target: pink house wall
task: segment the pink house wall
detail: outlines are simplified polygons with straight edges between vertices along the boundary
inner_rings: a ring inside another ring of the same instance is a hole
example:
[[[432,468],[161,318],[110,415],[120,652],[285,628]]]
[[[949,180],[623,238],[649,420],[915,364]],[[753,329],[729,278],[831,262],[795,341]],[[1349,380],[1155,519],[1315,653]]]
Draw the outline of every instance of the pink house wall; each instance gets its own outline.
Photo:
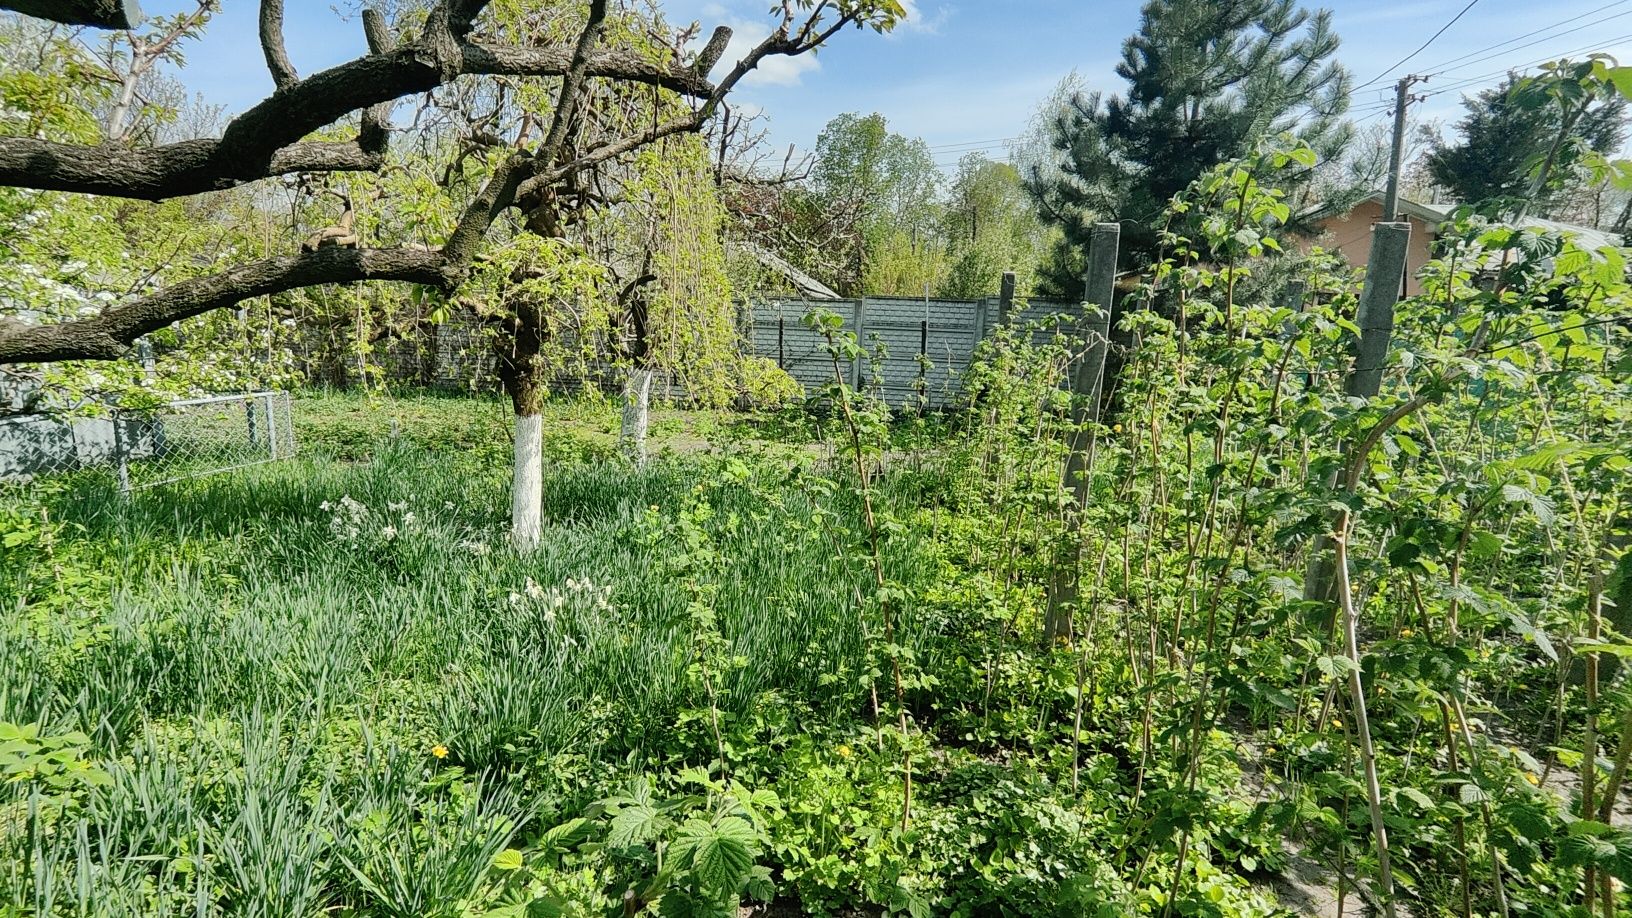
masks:
[[[1366,199],[1347,213],[1327,218],[1317,223],[1320,232],[1316,239],[1300,238],[1300,250],[1305,251],[1316,245],[1341,253],[1352,266],[1364,266],[1368,260],[1372,226],[1382,218],[1381,202]],[[1431,259],[1431,246],[1434,236],[1434,227],[1415,217],[1406,217],[1411,226],[1411,237],[1407,257],[1406,295],[1415,295],[1421,292],[1421,285],[1417,275]]]

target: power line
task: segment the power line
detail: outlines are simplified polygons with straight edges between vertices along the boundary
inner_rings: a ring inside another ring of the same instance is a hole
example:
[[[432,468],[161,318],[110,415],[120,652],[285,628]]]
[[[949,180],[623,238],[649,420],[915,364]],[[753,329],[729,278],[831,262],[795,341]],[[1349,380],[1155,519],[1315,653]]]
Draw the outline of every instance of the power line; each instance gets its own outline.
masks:
[[[1501,57],[1512,52],[1535,46],[1569,34],[1632,15],[1632,9],[1618,14],[1600,19],[1573,29],[1480,57],[1450,67],[1446,67],[1433,71],[1430,75],[1437,76],[1452,72]],[[1594,46],[1603,44],[1601,42],[1593,42]]]
[[[1427,69],[1434,75],[1446,72],[1454,65],[1480,54],[1500,49],[1519,50],[1507,46],[1606,10],[1625,5],[1632,0],[1617,0],[1561,21],[1467,53],[1431,66]],[[1546,36],[1535,42],[1518,47],[1529,47],[1534,44],[1571,34],[1628,14],[1622,13],[1591,22],[1565,31]]]
[[[1480,0],[1471,0],[1468,4],[1454,17],[1418,48],[1371,80],[1357,87],[1355,91],[1374,85],[1379,82],[1401,66],[1414,58],[1428,47],[1471,10]]]
[[[1595,42],[1565,51],[1555,53],[1520,64],[1508,66],[1502,69],[1463,79],[1449,85],[1441,87],[1425,95],[1435,96],[1465,88],[1502,76],[1515,70],[1521,70],[1559,59],[1569,55],[1603,47],[1617,43],[1632,40],[1632,33]]]
[[[1601,48],[1632,39],[1632,33],[1553,53],[1522,63],[1511,64],[1501,69],[1469,77],[1460,77],[1454,82],[1424,94],[1425,97],[1433,97],[1473,86],[1504,75],[1515,70],[1521,70],[1574,54]],[[1351,108],[1349,112],[1351,116],[1392,111],[1393,100],[1387,99],[1365,103]],[[1448,71],[1442,71],[1433,75],[1442,75]],[[1550,37],[1555,38],[1566,33]]]
[[[971,141],[938,145],[928,147],[931,151],[950,150],[951,148],[1000,145],[1009,143],[1019,139],[1018,137],[1008,137],[987,140]]]

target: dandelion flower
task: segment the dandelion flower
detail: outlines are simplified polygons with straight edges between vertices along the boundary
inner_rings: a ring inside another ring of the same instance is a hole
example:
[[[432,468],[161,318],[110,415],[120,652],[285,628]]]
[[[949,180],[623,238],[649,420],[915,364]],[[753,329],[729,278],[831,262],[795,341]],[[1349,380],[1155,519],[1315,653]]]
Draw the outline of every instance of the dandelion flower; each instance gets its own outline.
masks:
[[[1408,627],[1400,629],[1400,636],[1403,638],[1410,638],[1414,633],[1413,629]]]
[[[440,744],[436,744],[431,748],[430,752],[432,756],[438,759],[444,759],[448,756],[449,752],[448,748],[444,745]]]
[[[1539,786],[1540,782],[1539,777],[1532,773],[1526,772],[1524,775],[1525,780],[1534,785]]]
[[[852,749],[847,745],[840,745],[836,750],[839,756],[843,758],[850,758],[853,754]]]

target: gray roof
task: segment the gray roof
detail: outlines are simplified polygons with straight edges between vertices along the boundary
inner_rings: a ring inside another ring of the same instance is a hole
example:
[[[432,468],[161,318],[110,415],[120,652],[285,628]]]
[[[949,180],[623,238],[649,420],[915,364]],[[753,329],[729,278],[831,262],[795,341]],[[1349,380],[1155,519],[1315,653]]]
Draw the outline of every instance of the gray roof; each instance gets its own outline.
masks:
[[[819,301],[834,301],[843,300],[841,296],[814,278],[803,272],[779,256],[751,242],[733,243],[733,245],[752,256],[768,269],[781,276],[806,300]]]

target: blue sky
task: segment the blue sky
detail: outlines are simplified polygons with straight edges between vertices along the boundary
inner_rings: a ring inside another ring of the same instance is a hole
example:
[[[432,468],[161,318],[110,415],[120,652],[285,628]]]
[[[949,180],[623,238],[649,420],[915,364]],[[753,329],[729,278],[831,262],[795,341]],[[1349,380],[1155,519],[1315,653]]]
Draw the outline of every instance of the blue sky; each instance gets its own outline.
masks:
[[[1113,73],[1123,38],[1138,28],[1138,0],[911,0],[912,17],[893,35],[848,30],[812,60],[784,61],[740,88],[737,101],[765,110],[774,141],[808,148],[826,121],[843,112],[881,112],[898,132],[923,138],[949,166],[966,149],[1003,155],[1002,140],[1021,134],[1038,102],[1074,69],[1088,87],[1117,91],[1122,83]],[[1603,50],[1632,63],[1632,0],[1478,0],[1473,9],[1422,53],[1394,73],[1439,72],[1417,92],[1436,93],[1418,108],[1423,116],[1456,119],[1461,83],[1479,77],[1466,91],[1495,82],[1504,68],[1564,54]],[[1344,42],[1339,57],[1361,83],[1372,80],[1427,39],[1467,5],[1467,0],[1332,0],[1335,27]],[[254,1],[225,0],[224,11],[188,53],[187,86],[236,112],[272,90],[256,40]],[[304,75],[363,52],[360,23],[343,21],[327,0],[290,0],[286,30],[291,57]],[[664,0],[662,6],[673,23],[702,22],[705,34],[717,24],[731,24],[746,41],[768,29],[767,0]],[[1392,95],[1392,77],[1355,94],[1356,120],[1387,118],[1375,103]],[[166,13],[192,6],[190,0],[145,0],[150,13]]]

